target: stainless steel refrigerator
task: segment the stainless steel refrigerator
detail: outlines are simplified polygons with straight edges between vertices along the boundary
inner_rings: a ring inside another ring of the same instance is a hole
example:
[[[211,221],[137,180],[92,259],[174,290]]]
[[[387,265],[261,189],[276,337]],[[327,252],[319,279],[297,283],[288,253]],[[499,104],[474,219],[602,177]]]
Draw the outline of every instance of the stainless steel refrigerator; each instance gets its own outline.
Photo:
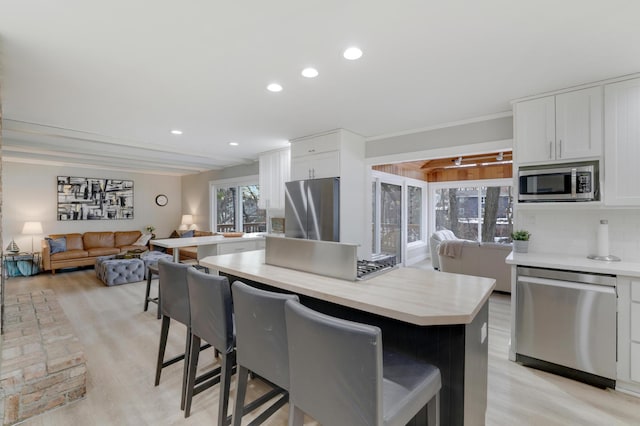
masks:
[[[340,178],[327,178],[286,182],[285,225],[285,237],[310,239],[328,241],[339,241],[340,237],[339,212],[340,185]]]

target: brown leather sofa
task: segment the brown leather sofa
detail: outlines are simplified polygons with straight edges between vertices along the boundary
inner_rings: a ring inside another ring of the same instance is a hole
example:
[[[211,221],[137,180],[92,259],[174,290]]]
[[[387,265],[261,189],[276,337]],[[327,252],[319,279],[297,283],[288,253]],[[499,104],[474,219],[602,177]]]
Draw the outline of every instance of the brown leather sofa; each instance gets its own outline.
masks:
[[[107,231],[105,232],[87,232],[83,234],[78,233],[60,234],[52,234],[48,238],[57,239],[62,237],[66,237],[66,251],[51,254],[49,244],[47,240],[42,240],[42,261],[44,270],[51,270],[53,275],[56,269],[73,267],[94,265],[97,257],[116,254],[129,250],[142,249],[148,248],[145,246],[133,245],[142,234],[140,231],[117,231],[115,232]]]

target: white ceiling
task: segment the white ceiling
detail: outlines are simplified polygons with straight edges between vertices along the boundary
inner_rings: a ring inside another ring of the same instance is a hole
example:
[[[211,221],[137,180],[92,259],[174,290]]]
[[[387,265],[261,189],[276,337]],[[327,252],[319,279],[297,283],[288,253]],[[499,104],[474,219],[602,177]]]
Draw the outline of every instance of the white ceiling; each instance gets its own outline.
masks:
[[[370,138],[508,111],[512,99],[640,71],[640,0],[402,0],[305,0],[237,1],[113,0],[100,2],[81,0],[0,0],[0,42],[3,115],[3,153],[5,161],[39,161],[182,175],[255,161],[258,153],[286,146],[286,140],[341,127]],[[365,55],[358,61],[345,61],[340,53],[351,44],[361,46]],[[320,71],[319,77],[307,80],[299,75],[302,68],[312,65]],[[273,80],[283,84],[284,91],[274,94],[264,89]],[[185,131],[181,137],[169,133],[174,127]]]

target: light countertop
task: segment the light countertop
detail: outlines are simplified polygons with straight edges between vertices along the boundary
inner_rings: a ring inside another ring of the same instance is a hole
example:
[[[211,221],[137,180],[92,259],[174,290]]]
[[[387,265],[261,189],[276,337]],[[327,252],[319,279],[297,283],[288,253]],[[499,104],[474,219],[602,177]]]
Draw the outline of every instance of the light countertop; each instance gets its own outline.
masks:
[[[506,259],[506,264],[569,270],[585,272],[630,276],[635,277],[640,277],[640,263],[623,261],[617,262],[607,262],[589,259],[585,256],[575,256],[560,254],[526,253],[519,253],[511,252]]]
[[[495,280],[492,279],[411,268],[398,268],[365,281],[348,281],[266,264],[264,262],[264,250],[206,257],[200,260],[201,265],[242,278],[266,284],[284,290],[414,324],[422,326],[430,325],[467,324],[471,322],[488,299],[495,285]]]
[[[217,244],[236,243],[240,241],[264,240],[264,233],[247,233],[240,237],[225,237],[221,235],[207,236],[183,238],[168,238],[151,240],[150,243],[155,246],[170,248],[176,248],[192,246],[207,245]]]

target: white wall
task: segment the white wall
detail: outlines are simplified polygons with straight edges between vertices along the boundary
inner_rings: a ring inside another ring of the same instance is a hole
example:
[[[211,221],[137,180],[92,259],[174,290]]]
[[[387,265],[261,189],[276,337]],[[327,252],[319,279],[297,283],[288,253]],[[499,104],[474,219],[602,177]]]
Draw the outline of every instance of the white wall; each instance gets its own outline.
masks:
[[[166,237],[179,225],[182,208],[181,185],[181,177],[153,175],[104,170],[6,162],[2,163],[3,201],[2,234],[3,239],[2,247],[6,247],[13,237],[21,250],[31,250],[31,237],[20,234],[25,221],[42,221],[44,234],[94,231],[137,230],[143,231],[145,226],[151,224],[156,227],[155,234],[159,237]],[[134,218],[126,220],[66,221],[57,221],[57,176],[72,176],[125,179],[134,181]],[[166,206],[160,207],[155,204],[155,196],[161,193],[167,195],[169,201]],[[39,245],[39,240],[44,236],[35,236],[35,244]]]
[[[210,211],[209,182],[211,181],[256,175],[259,173],[259,164],[257,161],[250,164],[232,167],[224,169],[205,172],[193,175],[184,176],[182,179],[182,199],[183,209],[181,214],[192,214],[197,230],[210,230],[210,223],[209,219]]]
[[[495,149],[511,149],[513,136],[513,119],[511,115],[488,119],[399,135],[372,139],[367,139],[365,157],[369,159],[377,159],[376,164],[382,164],[386,161],[391,162],[416,160],[442,157],[452,155],[480,153]],[[457,149],[464,146],[464,150]]]
[[[635,262],[640,262],[640,209],[594,209],[582,208],[578,205],[570,205],[554,209],[541,209],[536,206],[534,209],[521,208],[516,212],[515,228],[524,228],[530,231],[532,235],[529,246],[529,252],[537,252],[567,254],[581,256],[595,254],[597,245],[596,234],[600,219],[607,219],[609,223],[609,243],[611,254],[618,256],[624,261]]]

